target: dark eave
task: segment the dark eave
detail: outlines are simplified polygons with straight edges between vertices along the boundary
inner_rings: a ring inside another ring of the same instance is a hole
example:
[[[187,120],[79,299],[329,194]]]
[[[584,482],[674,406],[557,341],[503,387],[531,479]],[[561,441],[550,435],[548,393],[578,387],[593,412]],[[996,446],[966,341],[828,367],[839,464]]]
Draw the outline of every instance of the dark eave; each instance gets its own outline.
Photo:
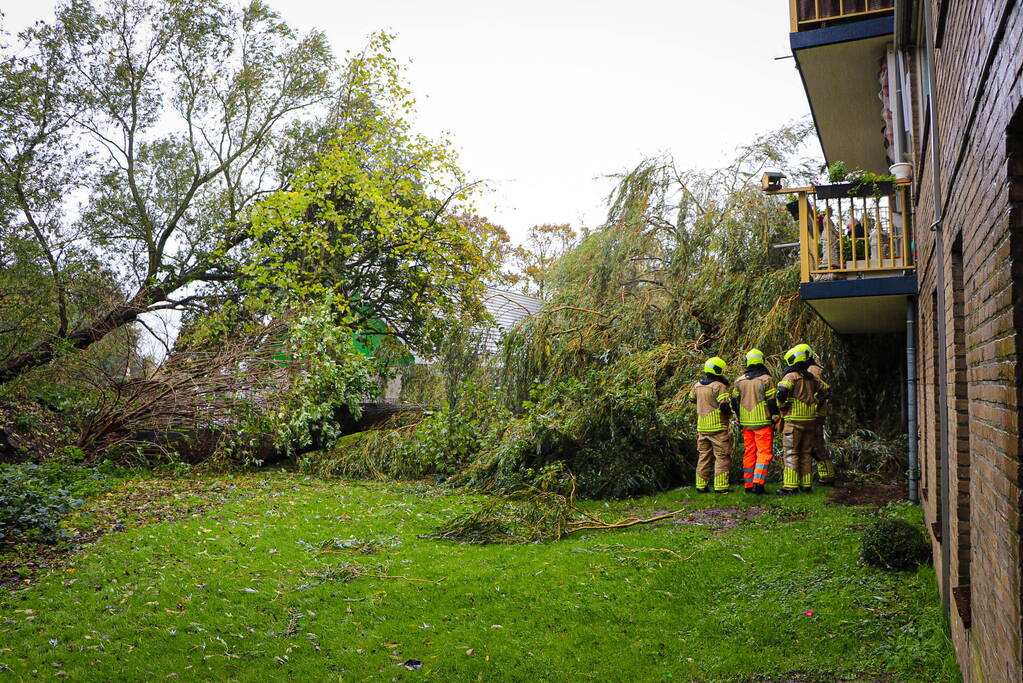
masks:
[[[878,59],[885,55],[885,46],[893,40],[894,16],[887,16],[856,21],[790,34],[790,42],[826,160],[830,163],[841,160],[851,169],[857,168],[879,173],[887,173],[886,152],[884,146],[882,107],[877,95],[880,90]]]
[[[840,334],[857,334],[898,332],[904,329],[907,299],[916,296],[918,289],[917,277],[913,275],[866,277],[853,279],[809,282],[800,285],[800,295],[830,327]]]

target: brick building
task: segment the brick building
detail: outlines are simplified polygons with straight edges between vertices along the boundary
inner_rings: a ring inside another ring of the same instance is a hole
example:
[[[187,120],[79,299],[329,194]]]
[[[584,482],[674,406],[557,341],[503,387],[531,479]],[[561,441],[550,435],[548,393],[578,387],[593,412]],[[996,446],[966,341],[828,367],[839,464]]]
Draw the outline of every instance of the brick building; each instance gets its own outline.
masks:
[[[936,574],[965,681],[1023,681],[1023,479],[1020,432],[1023,277],[1023,3],[1009,0],[790,0],[793,50],[827,160],[883,175],[895,161],[912,164],[896,169],[907,179],[873,186],[870,192],[827,186],[797,188],[800,203],[802,296],[841,334],[905,329],[910,401],[908,423],[912,454],[919,453],[919,496],[932,537]],[[918,484],[910,473],[911,498]]]

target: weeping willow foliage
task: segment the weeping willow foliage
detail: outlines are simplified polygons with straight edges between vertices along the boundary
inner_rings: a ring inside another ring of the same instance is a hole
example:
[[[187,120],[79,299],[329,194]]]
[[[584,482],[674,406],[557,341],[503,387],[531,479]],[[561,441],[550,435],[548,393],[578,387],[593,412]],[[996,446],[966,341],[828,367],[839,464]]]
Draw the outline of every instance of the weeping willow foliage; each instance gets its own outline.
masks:
[[[798,155],[810,130],[809,122],[798,122],[740,149],[734,162],[717,170],[680,170],[669,157],[651,158],[621,177],[609,201],[608,221],[563,257],[549,276],[550,294],[544,311],[528,320],[506,338],[494,393],[514,415],[502,431],[490,429],[490,442],[452,482],[490,490],[510,492],[541,479],[559,478],[586,496],[625,496],[666,487],[691,479],[695,453],[693,438],[694,412],[687,394],[705,358],[716,354],[728,361],[732,378],[744,370],[742,357],[752,346],[763,350],[778,375],[784,351],[799,342],[810,343],[824,364],[836,396],[829,417],[832,433],[850,433],[863,427],[884,434],[895,432],[899,422],[901,338],[859,337],[849,344],[833,333],[798,296],[799,275],[794,252],[773,246],[798,241],[798,231],[781,198],[764,195],[758,181],[765,167],[781,168],[793,182],[810,181],[815,163]]]

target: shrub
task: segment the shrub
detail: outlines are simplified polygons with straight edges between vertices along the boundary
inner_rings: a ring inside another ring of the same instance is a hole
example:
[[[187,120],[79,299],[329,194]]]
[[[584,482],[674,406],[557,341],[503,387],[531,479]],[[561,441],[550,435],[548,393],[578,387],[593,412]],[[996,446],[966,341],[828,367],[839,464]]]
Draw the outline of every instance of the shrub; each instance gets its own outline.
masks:
[[[863,563],[885,569],[900,570],[912,570],[929,559],[930,553],[929,545],[920,530],[915,526],[903,520],[886,518],[881,518],[870,524],[862,535],[860,559]]]
[[[38,542],[54,543],[59,535],[60,520],[75,507],[83,503],[68,488],[69,483],[67,476],[54,467],[45,467],[33,464],[0,466],[0,543]]]

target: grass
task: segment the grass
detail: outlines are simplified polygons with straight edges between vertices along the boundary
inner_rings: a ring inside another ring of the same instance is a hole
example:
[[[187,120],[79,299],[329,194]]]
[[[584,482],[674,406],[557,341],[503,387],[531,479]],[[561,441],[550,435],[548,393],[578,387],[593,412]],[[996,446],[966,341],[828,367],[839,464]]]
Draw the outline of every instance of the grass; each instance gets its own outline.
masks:
[[[163,520],[142,514],[15,587],[0,588],[0,681],[61,677],[73,680],[419,680],[809,680],[956,681],[959,675],[942,624],[932,568],[897,574],[857,567],[858,533],[870,518],[863,511],[825,504],[822,492],[793,499],[698,496],[690,488],[632,501],[586,504],[607,517],[692,506],[690,524],[665,523],[574,535],[554,544],[473,546],[419,538],[442,522],[480,506],[480,498],[415,484],[363,484],[274,473],[231,477],[219,482],[223,502],[214,507],[168,506],[180,513]],[[90,504],[94,515],[128,486],[147,491],[166,484],[128,481]],[[890,513],[919,522],[919,510],[898,505]],[[716,504],[743,508],[714,516],[701,510]],[[406,670],[402,662],[421,660],[422,670]]]

